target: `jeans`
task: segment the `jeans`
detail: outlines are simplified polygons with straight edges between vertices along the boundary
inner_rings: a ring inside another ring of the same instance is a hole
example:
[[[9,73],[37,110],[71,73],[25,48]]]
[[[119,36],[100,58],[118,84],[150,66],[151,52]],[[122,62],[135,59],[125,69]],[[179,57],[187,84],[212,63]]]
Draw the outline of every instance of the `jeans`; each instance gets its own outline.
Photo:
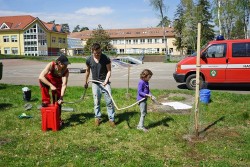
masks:
[[[105,85],[105,89],[104,86],[100,84],[92,83],[92,90],[94,101],[94,106],[95,118],[101,119],[101,107],[100,109],[101,98],[102,94],[104,94],[104,98],[106,102],[107,111],[108,115],[109,121],[114,121],[115,110],[114,109],[113,103],[107,91],[109,91],[111,95],[111,89],[110,84]]]
[[[143,101],[139,103],[140,109],[141,114],[139,124],[138,122],[138,127],[144,127],[144,120],[147,113],[147,102],[148,101],[144,100]]]

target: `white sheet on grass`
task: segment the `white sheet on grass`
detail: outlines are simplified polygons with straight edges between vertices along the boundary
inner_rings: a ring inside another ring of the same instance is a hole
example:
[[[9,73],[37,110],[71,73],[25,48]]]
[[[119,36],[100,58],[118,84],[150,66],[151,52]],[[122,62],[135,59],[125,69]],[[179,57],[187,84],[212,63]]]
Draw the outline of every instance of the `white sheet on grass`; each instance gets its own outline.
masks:
[[[192,106],[179,102],[166,102],[161,104],[166,105],[173,107],[175,109],[191,109],[192,107]]]

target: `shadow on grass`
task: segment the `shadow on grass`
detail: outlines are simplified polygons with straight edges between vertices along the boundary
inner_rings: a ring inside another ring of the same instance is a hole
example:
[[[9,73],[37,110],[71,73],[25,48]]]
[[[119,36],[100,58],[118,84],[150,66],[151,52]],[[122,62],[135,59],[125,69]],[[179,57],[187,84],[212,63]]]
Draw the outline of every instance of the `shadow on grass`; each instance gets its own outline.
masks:
[[[129,128],[131,128],[129,121],[130,119],[131,118],[135,115],[139,113],[137,112],[122,112],[124,113],[119,113],[116,115],[116,119],[118,119],[118,121],[116,121],[116,123],[117,125],[123,122],[124,121],[126,121]]]
[[[200,134],[206,132],[207,130],[216,124],[220,121],[223,121],[225,118],[225,116],[220,117],[218,120],[217,120],[214,122],[210,124],[205,128],[198,133]]]
[[[82,113],[80,114],[72,114],[69,119],[64,120],[64,123],[62,128],[70,126],[74,125],[72,126],[74,126],[78,125],[83,124],[88,120],[91,118],[93,118],[93,114],[91,113]]]
[[[0,111],[13,106],[12,104],[8,103],[0,103]]]
[[[163,125],[164,126],[169,127],[168,121],[169,122],[175,120],[171,117],[166,117],[168,118],[165,118],[156,122],[152,123],[148,125],[148,128],[153,128],[157,126]]]
[[[0,90],[5,89],[6,89],[6,85],[2,84],[0,84]]]

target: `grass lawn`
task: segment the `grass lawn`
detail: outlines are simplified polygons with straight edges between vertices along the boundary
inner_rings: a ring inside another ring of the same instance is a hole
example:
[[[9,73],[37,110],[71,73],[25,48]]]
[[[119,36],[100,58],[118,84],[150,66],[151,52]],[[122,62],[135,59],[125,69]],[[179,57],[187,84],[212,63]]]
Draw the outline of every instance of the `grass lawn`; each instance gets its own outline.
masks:
[[[116,111],[116,122],[117,126],[114,128],[109,127],[104,100],[102,103],[103,123],[98,127],[94,126],[93,102],[91,89],[88,89],[85,98],[82,102],[75,104],[65,104],[64,107],[70,107],[74,108],[74,112],[62,112],[62,117],[65,122],[61,130],[56,132],[50,131],[43,132],[41,129],[41,114],[37,107],[40,103],[41,99],[39,87],[35,86],[28,86],[32,91],[32,98],[29,103],[33,105],[32,110],[25,111],[22,90],[23,85],[12,85],[0,84],[0,166],[26,166],[97,166],[140,166],[145,167],[150,166],[154,167],[161,166],[209,166],[213,167],[246,166],[250,166],[250,121],[249,117],[250,111],[250,95],[240,95],[236,94],[212,91],[211,96],[212,102],[207,105],[200,104],[199,120],[200,124],[200,131],[204,130],[202,140],[192,141],[185,140],[182,136],[193,134],[194,118],[193,110],[190,114],[172,114],[161,112],[149,112],[144,123],[150,132],[145,133],[136,129],[140,114],[139,109],[137,105],[126,110]],[[126,98],[126,89],[112,89],[113,97],[119,107],[127,106],[135,102],[136,92],[135,88],[130,90],[131,98]],[[68,87],[64,101],[71,101],[78,100],[83,91],[83,87]],[[182,93],[194,95],[194,92],[190,91],[151,90],[156,97],[164,97],[171,93]],[[19,119],[18,115],[25,113],[33,117],[29,119]],[[154,105],[150,100],[148,106]],[[182,98],[175,98],[181,101]]]

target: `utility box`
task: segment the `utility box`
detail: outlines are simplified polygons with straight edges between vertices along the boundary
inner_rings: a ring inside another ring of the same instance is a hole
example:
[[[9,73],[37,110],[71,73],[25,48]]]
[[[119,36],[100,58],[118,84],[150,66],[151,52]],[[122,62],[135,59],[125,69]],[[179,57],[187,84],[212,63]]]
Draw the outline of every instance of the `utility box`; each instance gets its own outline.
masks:
[[[2,79],[3,69],[3,65],[1,61],[0,63],[0,80]]]
[[[50,104],[46,107],[41,107],[42,124],[42,130],[45,131],[48,129],[52,129],[54,131],[58,131],[60,128],[60,121],[59,108],[60,110],[58,103],[54,103],[56,104]]]

